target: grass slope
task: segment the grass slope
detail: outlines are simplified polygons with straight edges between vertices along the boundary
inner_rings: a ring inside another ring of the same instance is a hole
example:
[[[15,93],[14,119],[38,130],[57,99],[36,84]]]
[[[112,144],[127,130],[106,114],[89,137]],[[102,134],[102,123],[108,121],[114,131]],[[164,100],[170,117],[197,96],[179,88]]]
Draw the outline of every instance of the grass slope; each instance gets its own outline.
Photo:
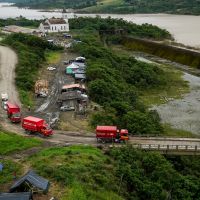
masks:
[[[198,157],[178,156],[169,156],[165,157],[159,153],[136,150],[128,145],[121,148],[115,148],[105,152],[93,147],[87,146],[72,146],[70,147],[51,148],[42,151],[36,155],[29,158],[27,161],[41,175],[49,179],[52,185],[59,186],[55,191],[53,186],[51,189],[52,195],[59,199],[64,200],[120,200],[124,199],[145,200],[167,200],[171,196],[173,200],[186,199],[190,200],[194,199],[198,199],[199,189],[200,184],[198,180],[200,174],[198,168],[200,160]]]
[[[4,164],[3,165],[3,170],[4,171],[0,172],[0,192],[4,192],[7,191],[7,185],[12,182],[13,181],[15,177],[14,178],[15,174],[17,178],[22,174],[22,166],[18,163],[11,160],[6,159],[4,160],[0,160],[0,163]]]
[[[33,147],[38,146],[41,144],[41,141],[37,139],[33,138],[28,138],[24,137],[14,134],[6,132],[0,131],[0,155],[5,155],[9,154],[23,150]]]
[[[56,182],[60,184],[61,188],[63,189],[62,193],[65,194],[59,199],[66,200],[73,200],[77,199],[84,200],[96,200],[94,199],[103,200],[113,199],[118,200],[122,200],[123,198],[116,194],[117,189],[116,180],[113,171],[112,160],[107,156],[103,155],[102,151],[98,149],[88,146],[71,146],[73,147],[55,148],[51,148],[47,150],[44,150],[37,155],[30,158],[29,161],[39,174]]]

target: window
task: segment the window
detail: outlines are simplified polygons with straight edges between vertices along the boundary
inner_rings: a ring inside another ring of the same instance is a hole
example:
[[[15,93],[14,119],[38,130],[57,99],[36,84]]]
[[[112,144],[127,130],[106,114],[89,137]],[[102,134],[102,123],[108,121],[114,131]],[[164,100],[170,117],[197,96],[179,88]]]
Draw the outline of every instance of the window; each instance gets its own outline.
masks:
[[[64,30],[62,28],[64,27],[61,26],[61,30]]]
[[[52,32],[53,30],[53,25],[52,27]]]

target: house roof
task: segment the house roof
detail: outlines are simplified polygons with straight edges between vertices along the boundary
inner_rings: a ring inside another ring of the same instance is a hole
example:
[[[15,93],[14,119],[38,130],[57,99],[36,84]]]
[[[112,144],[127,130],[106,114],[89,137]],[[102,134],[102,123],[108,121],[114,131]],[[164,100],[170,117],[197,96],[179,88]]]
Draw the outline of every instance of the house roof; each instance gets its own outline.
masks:
[[[32,195],[31,192],[23,192],[21,193],[0,193],[0,200],[28,200],[32,199]]]
[[[85,89],[85,85],[75,84],[71,84],[69,85],[65,85],[61,88],[64,89],[69,89],[76,88]]]
[[[10,188],[10,192],[13,192],[17,190],[17,188],[25,182],[29,182],[29,184],[30,184],[41,190],[46,191],[48,191],[49,185],[49,181],[45,179],[44,178],[37,175],[34,171],[30,170],[30,171],[14,183],[14,185]]]
[[[51,18],[48,20],[50,24],[66,24],[66,21],[62,18]]]

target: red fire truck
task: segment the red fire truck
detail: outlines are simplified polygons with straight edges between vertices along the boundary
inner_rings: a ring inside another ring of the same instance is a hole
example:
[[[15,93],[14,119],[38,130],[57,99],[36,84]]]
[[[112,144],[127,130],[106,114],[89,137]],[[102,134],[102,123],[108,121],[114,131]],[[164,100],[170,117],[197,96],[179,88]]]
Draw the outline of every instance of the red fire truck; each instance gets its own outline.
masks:
[[[25,118],[22,121],[22,126],[25,130],[27,134],[39,132],[37,133],[41,134],[43,136],[51,136],[53,133],[53,131],[49,126],[44,119],[37,118],[32,116],[29,116]]]
[[[128,130],[126,129],[122,129],[120,130],[116,127],[118,126],[97,126],[96,129],[96,134],[97,142],[103,142],[101,143],[110,142],[124,142],[128,140],[129,140],[128,134]]]
[[[7,112],[8,118],[9,118],[11,122],[19,122],[17,123],[21,122],[21,118],[20,107],[18,105],[10,103],[11,102],[7,102]]]

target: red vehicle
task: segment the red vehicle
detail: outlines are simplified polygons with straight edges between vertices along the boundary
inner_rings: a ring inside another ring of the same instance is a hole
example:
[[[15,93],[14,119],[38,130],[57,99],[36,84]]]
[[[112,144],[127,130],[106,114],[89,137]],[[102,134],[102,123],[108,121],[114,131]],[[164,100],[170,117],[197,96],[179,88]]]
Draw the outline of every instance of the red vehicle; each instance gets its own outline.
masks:
[[[20,107],[18,105],[10,103],[11,102],[7,102],[7,112],[8,118],[9,118],[11,122],[21,122],[21,118]]]
[[[96,129],[96,134],[97,142],[103,142],[101,143],[110,142],[122,142],[122,141],[124,142],[128,140],[129,140],[128,134],[128,130],[127,129],[123,129],[119,130],[116,126],[97,126]]]
[[[37,118],[35,117],[29,116],[25,118],[22,121],[22,126],[25,130],[27,133],[27,134],[31,133],[35,133],[37,132],[41,134],[43,136],[49,136],[53,134],[53,131],[49,126],[44,119]]]

